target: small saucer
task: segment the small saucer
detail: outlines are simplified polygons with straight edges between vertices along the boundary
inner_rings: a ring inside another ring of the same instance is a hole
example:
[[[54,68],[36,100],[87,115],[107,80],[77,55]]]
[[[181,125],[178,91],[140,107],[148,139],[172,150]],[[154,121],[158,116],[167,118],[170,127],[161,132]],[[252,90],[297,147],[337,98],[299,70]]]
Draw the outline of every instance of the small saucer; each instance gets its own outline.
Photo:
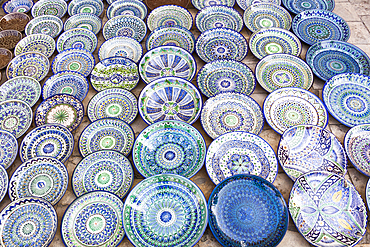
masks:
[[[17,138],[21,136],[27,131],[31,124],[32,120],[32,109],[28,104],[23,101],[17,100],[8,100],[0,103],[0,128],[9,132]]]
[[[59,18],[55,16],[51,15],[42,15],[44,16],[40,16],[33,19],[26,25],[25,29],[25,33],[26,35],[35,34],[45,34],[51,36],[52,38],[56,38],[60,33],[63,29],[63,21]]]
[[[66,71],[70,71],[77,72],[81,74],[86,77],[90,74],[94,67],[95,63],[95,59],[91,52],[87,51],[87,50],[75,48],[71,48],[63,51],[56,56],[55,57],[52,63],[52,70],[55,74],[59,72]]]
[[[84,49],[92,53],[94,52],[97,46],[98,40],[96,35],[91,31],[85,28],[75,28],[66,31],[60,35],[57,41],[56,46],[59,53],[63,51],[71,48]]]
[[[136,40],[132,38],[119,36],[120,37],[114,37],[106,41],[100,46],[98,54],[100,62],[104,59],[118,56],[123,57],[130,59],[136,63],[139,61],[142,55],[143,51],[141,44]]]

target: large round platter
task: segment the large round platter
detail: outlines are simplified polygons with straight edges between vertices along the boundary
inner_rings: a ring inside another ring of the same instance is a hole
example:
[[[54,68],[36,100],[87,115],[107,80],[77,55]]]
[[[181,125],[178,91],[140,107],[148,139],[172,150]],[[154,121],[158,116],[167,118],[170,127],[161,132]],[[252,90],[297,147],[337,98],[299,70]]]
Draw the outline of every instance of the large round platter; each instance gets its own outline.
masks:
[[[57,230],[58,223],[57,220],[57,214],[53,206],[42,198],[32,197],[25,197],[12,202],[5,207],[0,214],[0,242],[1,246],[28,246],[47,247],[52,241]]]
[[[195,43],[195,38],[193,34],[188,30],[182,27],[178,26],[173,26],[169,27],[163,26],[165,27],[159,27],[153,30],[148,36],[146,40],[146,50],[150,50],[160,46],[171,45],[180,47],[186,50],[190,53],[192,53],[194,49]]]
[[[5,166],[0,165],[0,202],[2,201],[6,194],[8,190],[9,180],[8,175],[4,167]],[[0,134],[1,136],[1,132]]]
[[[205,131],[210,137],[214,139],[223,134],[235,131],[244,131],[258,135],[262,129],[264,124],[264,120],[261,108],[256,101],[249,96],[237,93],[228,92],[226,93],[222,93],[210,98],[205,103],[201,115],[201,123]]]
[[[32,8],[31,13],[34,18],[45,15],[52,15],[61,18],[64,16],[67,11],[67,2],[63,0],[41,0],[37,2],[36,2]]]
[[[75,48],[70,48],[72,49],[65,50],[58,54],[54,59],[52,63],[52,70],[54,74],[64,71],[70,71],[77,72],[81,74],[86,77],[90,74],[94,67],[95,63],[95,59],[91,52],[87,51],[87,50]]]
[[[256,85],[256,81],[254,75],[252,71],[248,66],[243,63],[232,60],[218,60],[211,62],[202,67],[200,71],[198,72],[197,81],[198,86],[201,92],[208,97],[214,96],[220,93],[229,92],[234,92],[241,93],[246,95],[250,95],[254,90]]]
[[[75,28],[66,31],[60,35],[56,43],[57,49],[59,53],[65,50],[72,48],[84,49],[90,52],[94,52],[97,46],[98,40],[95,34],[91,31],[85,28]]]
[[[17,100],[8,100],[0,103],[0,129],[5,130],[11,133],[17,138],[21,136],[27,131],[31,124],[32,120],[32,109],[28,104],[23,101]]]
[[[328,131],[320,127],[311,125],[297,125],[286,130],[281,137],[277,153],[280,164],[288,176],[294,181],[301,175],[311,171],[328,171],[343,176],[347,173],[347,162],[344,149],[336,137]]]
[[[31,107],[36,104],[41,94],[41,87],[39,82],[35,79],[31,77],[23,76],[17,76],[7,81],[0,86],[0,101],[11,100],[15,99],[16,100],[20,100],[26,102]]]
[[[104,9],[104,5],[102,1],[100,0],[73,0],[75,1],[71,1],[68,6],[68,12],[70,16],[72,16],[81,13],[89,13],[93,14],[97,16],[100,16]]]
[[[138,111],[137,104],[137,100],[134,94],[124,89],[118,88],[110,88],[96,94],[89,102],[87,109],[87,114],[91,122],[100,119],[105,118],[112,117],[120,119],[129,124],[136,118]]]
[[[141,44],[136,40],[132,38],[119,36],[120,37],[114,37],[106,41],[100,46],[98,54],[99,58],[100,61],[104,59],[118,56],[131,59],[132,60],[136,63],[139,61],[142,55],[143,51]]]
[[[312,45],[318,41],[329,40],[334,40],[347,41],[350,36],[350,29],[348,25],[343,18],[336,14],[329,11],[314,9],[316,10],[309,10],[302,12],[294,17],[292,24],[292,30],[301,40],[307,44]]]
[[[333,10],[335,5],[335,1],[333,0],[282,0],[283,5],[287,8],[286,9],[295,14],[298,14],[302,12],[307,10],[311,10],[315,9],[331,11]]]
[[[75,97],[81,101],[85,98],[88,92],[89,88],[89,84],[86,78],[81,74],[77,72],[67,71],[62,71],[64,72],[59,72],[55,74],[45,81],[43,86],[42,93],[43,99],[46,99],[52,96],[59,94],[67,94],[71,95]]]
[[[320,78],[325,81],[336,75],[347,73],[358,73],[366,75],[370,75],[370,59],[365,52],[364,52],[359,48],[349,43],[340,41],[322,41],[317,43],[316,43],[309,48],[306,54],[306,60],[308,64],[311,68],[314,74]]]
[[[238,61],[243,60],[247,54],[248,50],[247,40],[239,33],[233,30],[225,28],[216,28],[203,32],[198,38],[196,44],[196,51],[198,55],[201,59],[207,63],[215,60],[224,59],[232,59]]]
[[[79,125],[82,121],[84,114],[84,109],[81,101],[70,95],[64,94],[60,94],[51,97],[43,101],[38,107],[35,112],[35,122],[36,126],[40,126],[49,123],[55,123],[60,124],[66,127],[71,131],[75,130]]]
[[[75,169],[72,178],[72,188],[77,197],[93,191],[107,191],[112,193],[123,199],[130,189],[134,178],[134,172],[130,161],[122,154],[118,152],[110,150],[105,150],[101,151],[95,152],[81,160]]]
[[[57,37],[59,35],[63,28],[63,21],[59,18],[55,16],[51,15],[42,15],[44,16],[40,16],[33,19],[26,25],[25,29],[25,33],[26,35],[35,34],[45,34],[50,36],[53,38]]]
[[[117,246],[122,240],[125,234],[123,224],[123,216],[122,212],[123,208],[123,203],[121,199],[113,194],[102,191],[98,191],[94,192],[91,192],[75,199],[67,209],[63,217],[61,225],[61,233],[64,244],[68,247],[77,246],[88,246],[92,247],[109,246]]]
[[[298,230],[309,243],[315,246],[328,246],[332,245],[341,246],[355,246],[362,238],[365,233],[367,220],[366,208],[360,195],[349,181],[339,175],[324,171],[313,171],[300,176],[296,181],[291,191],[289,201],[289,212]]]
[[[127,90],[131,90],[137,85],[139,81],[139,77],[138,66],[131,60],[127,58],[121,57],[110,57],[100,61],[94,68],[91,73],[90,80],[92,86],[95,90],[99,92],[111,88],[122,88]]]
[[[83,28],[87,29],[91,31],[96,35],[101,30],[102,24],[102,20],[97,16],[93,14],[87,13],[81,13],[72,16],[65,21],[64,26],[64,31],[65,31],[76,28]]]
[[[143,21],[147,14],[147,9],[146,5],[142,2],[138,0],[117,0],[119,1],[115,1],[111,4],[109,6],[106,12],[107,18],[110,19],[116,16],[123,15],[129,15],[138,17],[140,17]]]
[[[245,10],[250,6],[253,4],[264,3],[271,3],[277,5],[281,5],[281,0],[236,0],[236,1],[238,5],[241,9]]]
[[[26,76],[31,77],[39,81],[45,78],[49,70],[50,64],[48,58],[44,55],[38,52],[26,52],[17,56],[11,60],[7,67],[6,72],[7,78],[10,79],[20,76]]]
[[[194,246],[199,240],[203,234],[206,228],[208,219],[207,205],[203,193],[193,182],[186,178],[178,175],[170,174],[163,174],[150,177],[139,183],[130,193],[127,197],[124,207],[123,213],[124,217],[123,222],[127,236],[132,243],[137,247],[164,246],[182,247],[189,246]]]
[[[156,122],[144,129],[139,135],[135,141],[133,149],[133,160],[136,168],[144,177],[148,177],[159,174],[175,174],[189,178],[195,175],[202,167],[205,159],[206,151],[206,145],[204,139],[197,129],[187,123],[171,120]]]
[[[263,112],[267,123],[277,132],[281,134],[290,127],[298,125],[314,125],[325,128],[328,122],[328,114],[324,105],[318,97],[312,93],[306,90],[297,88],[282,88],[276,90],[267,96],[263,105]]]
[[[194,123],[199,117],[202,107],[202,98],[197,88],[189,82],[183,79],[175,77],[166,77],[157,80],[147,85],[141,92],[138,99],[138,104],[139,112],[144,121],[149,125],[162,120],[176,120],[183,121],[190,124]]]
[[[180,77],[186,80],[191,81],[194,77],[197,70],[196,62],[192,55],[188,52],[180,47],[172,46],[160,46],[149,51],[143,56],[139,64],[139,72],[141,77],[144,82],[148,84],[157,79],[170,76]]]
[[[259,59],[261,59],[266,56],[272,54],[277,53],[281,53],[290,54],[296,56],[300,55],[302,47],[301,48],[301,43],[295,35],[289,31],[281,28],[264,28],[252,34],[249,40],[249,46],[252,53]]]
[[[203,8],[212,6],[221,5],[225,6],[232,7],[235,5],[235,0],[193,0],[191,1],[193,5],[193,6],[199,10],[202,10]]]
[[[10,167],[16,158],[17,157],[18,149],[18,144],[17,140],[14,135],[7,131],[1,130],[0,131],[0,166],[5,168],[6,169]],[[6,176],[6,181],[8,181],[8,179]]]
[[[247,132],[236,131],[224,134],[212,141],[208,149],[206,157],[206,168],[209,176],[213,182],[217,185],[225,179],[238,174],[249,174],[261,177],[272,183],[273,183],[277,175],[278,169],[278,162],[274,151],[266,141],[260,137]]]
[[[277,246],[284,236],[288,227],[288,208],[282,195],[271,183],[264,179],[253,175],[236,175],[226,179],[216,186],[212,192],[208,201],[209,219],[210,228],[217,240],[224,246],[233,246],[237,247],[252,246]]]
[[[95,121],[88,125],[83,131],[79,139],[79,150],[83,158],[90,154],[102,150],[108,150],[106,149],[117,151],[127,156],[130,152],[134,143],[134,133],[130,125],[119,119],[111,118],[103,118]]]
[[[193,27],[193,18],[190,12],[186,9],[177,5],[165,5],[156,8],[148,14],[147,20],[148,30],[152,31],[157,28],[163,26],[180,26],[185,28],[189,30]]]
[[[54,53],[56,44],[55,45],[55,41],[51,36],[44,34],[32,34],[23,38],[16,46],[14,52],[15,56],[17,56],[23,53],[28,52],[39,52],[43,54],[48,57],[49,57]]]
[[[310,68],[303,60],[298,57],[292,55],[286,54],[272,54],[263,58],[256,66],[255,71],[256,78],[259,83],[266,91],[271,92],[275,90],[280,88],[291,87],[295,87],[304,89],[308,90],[312,86],[313,82],[313,74]]]
[[[105,24],[102,31],[104,38],[107,40],[114,37],[121,36],[130,37],[140,42],[142,41],[146,34],[147,28],[145,22],[141,19],[139,17],[127,15],[121,15],[108,20]]]

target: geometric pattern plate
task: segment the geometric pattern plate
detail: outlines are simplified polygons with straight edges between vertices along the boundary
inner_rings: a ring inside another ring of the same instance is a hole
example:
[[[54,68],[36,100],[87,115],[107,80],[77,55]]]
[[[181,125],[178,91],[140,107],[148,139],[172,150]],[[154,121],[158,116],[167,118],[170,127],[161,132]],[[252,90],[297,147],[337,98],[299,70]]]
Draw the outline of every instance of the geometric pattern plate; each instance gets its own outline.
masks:
[[[110,4],[106,12],[107,18],[110,19],[116,16],[123,15],[127,15],[136,16],[144,20],[147,14],[147,8],[145,4],[139,0],[117,0]]]
[[[190,12],[186,9],[180,6],[176,5],[165,5],[156,8],[148,15],[147,20],[148,30],[152,31],[157,28],[163,26],[180,26],[185,28],[189,30],[193,27],[193,18]]]
[[[65,31],[76,28],[83,28],[87,29],[91,31],[95,34],[98,34],[101,29],[102,25],[102,20],[97,16],[93,14],[87,13],[81,13],[72,16],[65,21],[64,26],[64,31]]]
[[[139,61],[142,56],[143,50],[141,44],[136,40],[130,37],[118,36],[119,37],[114,37],[107,40],[101,45],[98,52],[98,56],[100,61],[104,60],[104,59],[118,56],[130,59],[136,63]]]
[[[219,5],[227,6],[229,7],[233,7],[235,3],[235,0],[191,0],[193,6],[199,10],[201,10],[205,8],[206,7],[214,6]]]
[[[34,18],[45,15],[52,15],[61,18],[64,16],[67,11],[67,5],[66,1],[62,0],[41,0],[37,2],[36,2],[32,8],[31,13]]]
[[[73,28],[62,33],[59,37],[56,44],[56,47],[59,53],[65,50],[72,48],[84,49],[90,52],[94,52],[97,46],[98,41],[97,37],[94,32],[91,31],[85,28]]]
[[[56,45],[55,41],[51,36],[44,34],[32,34],[25,37],[20,41],[18,43],[15,48],[14,53],[15,57],[23,53],[28,52],[35,52],[33,51],[39,52],[43,54],[48,57],[49,57],[54,53]]]
[[[17,100],[8,100],[0,103],[0,129],[5,130],[11,133],[17,138],[21,136],[27,131],[31,124],[32,120],[32,109],[28,104],[23,101]]]
[[[17,140],[14,135],[13,135],[7,131],[1,130],[0,131],[0,166],[4,167],[5,169],[9,168],[12,163],[13,163],[17,156],[18,150],[18,144]]]
[[[74,0],[69,3],[68,8],[68,14],[71,16],[81,13],[90,13],[96,15],[96,16],[100,16],[104,9],[104,6],[103,1],[99,0]]]
[[[335,1],[333,0],[282,0],[283,5],[287,8],[286,9],[295,14],[298,14],[304,11],[308,10],[312,10],[314,9],[331,11],[333,10],[335,5]]]
[[[129,15],[120,15],[108,20],[105,24],[102,31],[103,36],[107,40],[113,37],[124,36],[133,38],[139,42],[141,42],[145,36],[147,31],[146,25],[144,21],[138,17]]]
[[[4,166],[0,165],[0,202],[2,201],[6,194],[8,190],[9,180],[8,175]],[[1,132],[3,132],[2,130],[0,133],[1,136]]]
[[[45,34],[51,36],[52,38],[56,38],[60,33],[63,29],[63,21],[59,18],[55,16],[51,15],[42,15],[44,16],[40,16],[33,19],[29,22],[28,23],[25,28],[25,33],[27,36],[33,34]]]

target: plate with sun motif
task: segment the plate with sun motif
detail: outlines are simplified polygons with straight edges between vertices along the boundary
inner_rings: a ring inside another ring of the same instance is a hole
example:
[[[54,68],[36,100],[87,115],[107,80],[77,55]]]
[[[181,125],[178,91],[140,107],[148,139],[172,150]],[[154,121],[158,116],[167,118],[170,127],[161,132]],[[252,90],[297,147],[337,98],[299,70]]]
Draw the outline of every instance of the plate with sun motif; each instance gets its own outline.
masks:
[[[11,133],[17,138],[21,136],[27,131],[31,124],[32,120],[32,109],[28,104],[23,101],[19,100],[8,100],[0,103],[0,129],[5,130]]]

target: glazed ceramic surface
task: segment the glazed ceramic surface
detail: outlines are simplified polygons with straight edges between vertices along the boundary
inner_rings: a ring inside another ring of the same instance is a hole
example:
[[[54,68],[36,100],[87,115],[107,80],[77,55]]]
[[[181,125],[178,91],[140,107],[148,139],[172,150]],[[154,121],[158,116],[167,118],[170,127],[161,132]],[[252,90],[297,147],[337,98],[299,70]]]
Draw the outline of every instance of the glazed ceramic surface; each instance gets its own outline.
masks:
[[[70,16],[72,16],[81,13],[89,13],[93,14],[97,16],[100,16],[104,9],[104,5],[102,1],[100,0],[74,0],[70,2],[68,6],[68,12]]]
[[[282,0],[283,5],[290,11],[295,14],[298,14],[302,12],[307,10],[311,10],[315,9],[331,11],[333,10],[335,5],[335,1],[333,0]]]
[[[25,28],[25,27],[30,20],[30,18],[26,13],[22,13],[16,12],[18,13],[11,13],[7,14],[0,19],[0,28],[3,30],[15,30],[21,32],[23,32]],[[15,26],[14,26],[12,25],[16,23],[19,25]]]
[[[118,56],[126,58],[128,58],[136,63],[139,61],[142,55],[143,51],[141,44],[136,40],[132,38],[119,36],[120,37],[114,37],[106,41],[100,46],[98,54],[100,62],[104,59]]]
[[[277,5],[281,5],[281,0],[236,0],[236,1],[238,5],[241,9],[245,10],[250,6],[253,4],[264,3],[271,3]]]
[[[106,12],[107,18],[110,19],[116,16],[123,15],[130,15],[138,17],[140,17],[143,21],[147,14],[147,8],[145,4],[141,1],[137,0],[117,0],[119,1],[115,1],[111,4],[109,6]]]
[[[235,0],[191,0],[193,6],[199,10],[201,10],[206,7],[220,5],[231,7],[233,7],[235,3]]]
[[[44,16],[40,16],[33,19],[26,25],[25,30],[26,35],[37,34],[45,34],[51,36],[52,38],[56,38],[59,35],[63,28],[63,21],[58,17],[51,15],[42,15]]]
[[[16,158],[17,157],[18,149],[18,143],[16,137],[8,131],[0,130],[0,151],[1,157],[0,162],[0,166],[5,168],[6,169],[10,167]],[[6,183],[8,182],[8,177],[6,174],[6,179],[5,179],[4,175],[2,181],[6,180]],[[2,182],[2,187],[4,188],[5,184],[4,182]],[[4,198],[0,196],[0,201]]]
[[[67,2],[63,0],[41,0],[37,2],[36,2],[34,6],[32,8],[31,13],[34,18],[45,15],[52,15],[60,18],[64,16],[67,11]]]
[[[8,175],[4,167],[5,166],[0,166],[0,202],[2,201],[6,194],[8,190],[9,180]],[[1,137],[1,132],[0,134],[0,139]]]
[[[31,9],[33,5],[33,1],[31,0],[7,0],[9,1],[5,1],[2,5],[3,11],[4,9],[5,14],[14,13],[27,13]]]
[[[93,14],[87,13],[81,13],[72,16],[67,19],[64,24],[64,31],[65,31],[76,28],[83,28],[87,29],[91,31],[96,35],[98,34],[101,29],[102,25],[102,20],[97,16]]]
[[[81,74],[86,77],[90,74],[94,67],[95,63],[95,59],[91,52],[84,49],[75,48],[71,48],[63,51],[56,56],[53,61],[51,66],[54,74],[64,71],[68,71],[77,72]]]
[[[198,12],[195,18],[195,22],[196,26],[200,32],[203,32],[210,29],[217,28],[228,28],[238,32],[240,32],[243,27],[243,21],[242,17],[237,10],[233,8],[225,6],[211,6],[205,8]]]
[[[17,139],[21,136],[27,131],[31,124],[32,120],[32,109],[28,104],[23,101],[17,100],[8,100],[0,103],[0,129],[7,131],[14,135]]]
[[[16,46],[14,51],[14,55],[17,56],[23,53],[28,52],[39,52],[43,54],[48,57],[49,57],[54,53],[55,49],[56,46],[55,41],[51,36],[44,34],[32,34],[23,38]]]
[[[44,55],[38,52],[26,52],[17,56],[11,60],[7,67],[6,72],[7,78],[10,79],[20,76],[26,76],[31,77],[39,81],[45,78],[49,70],[50,64],[48,58]]]
[[[95,34],[91,31],[85,28],[75,28],[66,31],[60,35],[57,41],[56,46],[59,53],[65,50],[72,48],[84,49],[90,52],[94,52],[97,46],[98,40]]]
[[[146,35],[147,29],[145,22],[141,19],[139,17],[127,15],[122,15],[111,18],[107,21],[104,26],[102,32],[105,39],[107,40],[114,37],[120,36],[129,37],[133,38],[139,42],[141,42]]]
[[[180,6],[176,5],[165,5],[158,7],[151,11],[147,18],[148,30],[152,31],[157,28],[163,26],[180,26],[185,28],[189,30],[192,28],[193,22],[193,18],[190,12],[186,9]]]

